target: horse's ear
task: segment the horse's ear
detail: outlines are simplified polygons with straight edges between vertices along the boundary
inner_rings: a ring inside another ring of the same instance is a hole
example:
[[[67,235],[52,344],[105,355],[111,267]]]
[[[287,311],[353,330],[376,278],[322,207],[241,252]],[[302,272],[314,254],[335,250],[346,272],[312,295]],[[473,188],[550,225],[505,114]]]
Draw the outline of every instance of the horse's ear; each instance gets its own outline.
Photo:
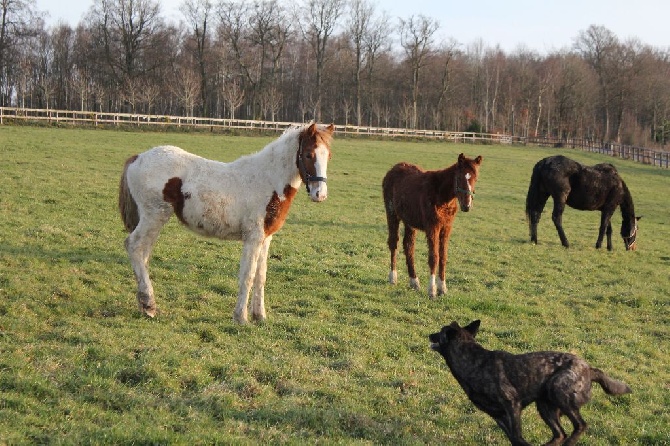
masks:
[[[643,217],[641,216],[637,216],[636,219],[636,221],[638,221]]]
[[[330,125],[326,127],[326,131],[328,131],[328,133],[333,134],[334,132],[334,124],[331,123]]]
[[[313,122],[307,129],[307,133],[310,135],[312,135],[316,134],[317,130],[316,124]]]
[[[476,165],[480,165],[483,159],[484,158],[480,155],[481,156],[477,156],[474,161]]]
[[[458,162],[461,163],[465,160],[465,157],[463,153],[460,153],[458,157]]]

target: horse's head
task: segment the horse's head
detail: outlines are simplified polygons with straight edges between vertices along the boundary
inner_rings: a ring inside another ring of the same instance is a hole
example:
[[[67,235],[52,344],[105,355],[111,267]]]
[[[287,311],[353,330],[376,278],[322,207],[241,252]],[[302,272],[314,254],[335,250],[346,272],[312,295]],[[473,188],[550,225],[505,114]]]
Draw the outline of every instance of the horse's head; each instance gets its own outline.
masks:
[[[473,204],[473,200],[475,193],[475,187],[478,177],[479,167],[482,161],[482,157],[478,156],[474,159],[466,158],[462,152],[458,158],[457,168],[455,174],[455,194],[458,199],[460,205],[460,209],[464,212],[469,211]]]
[[[637,222],[640,220],[641,216],[639,217],[634,217],[630,219],[625,219],[622,221],[621,234],[625,244],[626,250],[636,250],[636,239],[638,228]]]
[[[299,146],[296,160],[302,181],[305,183],[307,191],[312,201],[319,202],[324,201],[327,197],[327,167],[328,161],[331,157],[330,145],[334,129],[332,124],[326,127],[319,127],[313,123],[300,133],[299,140]]]

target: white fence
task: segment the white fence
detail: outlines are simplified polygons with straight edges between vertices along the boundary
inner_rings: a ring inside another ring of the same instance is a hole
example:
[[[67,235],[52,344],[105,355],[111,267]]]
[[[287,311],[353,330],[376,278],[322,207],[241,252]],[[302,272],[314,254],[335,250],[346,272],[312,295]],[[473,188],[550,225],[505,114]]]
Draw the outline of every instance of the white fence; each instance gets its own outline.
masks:
[[[281,132],[296,123],[248,120],[174,116],[164,115],[150,115],[119,113],[108,113],[80,111],[33,109],[4,107],[0,107],[0,125],[6,122],[27,121],[40,122],[54,124],[121,126],[187,127],[205,129],[213,131],[220,129],[237,129],[263,131],[276,131]],[[509,144],[514,142],[521,143],[526,142],[519,138],[508,135],[467,132],[453,132],[433,130],[420,130],[397,128],[367,127],[361,127],[350,125],[335,125],[336,132],[341,134],[418,138],[442,139],[454,142]]]

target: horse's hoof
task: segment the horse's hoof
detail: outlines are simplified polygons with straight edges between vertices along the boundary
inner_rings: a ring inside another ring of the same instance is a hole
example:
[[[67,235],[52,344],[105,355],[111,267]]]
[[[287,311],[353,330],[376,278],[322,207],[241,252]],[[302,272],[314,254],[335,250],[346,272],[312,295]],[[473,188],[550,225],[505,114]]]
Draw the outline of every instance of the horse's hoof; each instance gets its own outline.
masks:
[[[154,318],[156,316],[157,312],[157,308],[154,306],[155,307],[147,308],[143,309],[143,314],[150,318]]]
[[[252,319],[253,321],[261,323],[265,321],[266,319],[266,315],[264,314],[253,314],[252,312]]]
[[[389,277],[388,279],[390,284],[393,285],[397,284],[397,271],[393,271],[393,270],[389,272]]]
[[[417,291],[421,289],[419,279],[417,278],[410,278],[409,287]]]
[[[233,321],[238,324],[241,325],[245,325],[248,323],[247,314],[245,313],[240,314],[234,313],[233,317]]]

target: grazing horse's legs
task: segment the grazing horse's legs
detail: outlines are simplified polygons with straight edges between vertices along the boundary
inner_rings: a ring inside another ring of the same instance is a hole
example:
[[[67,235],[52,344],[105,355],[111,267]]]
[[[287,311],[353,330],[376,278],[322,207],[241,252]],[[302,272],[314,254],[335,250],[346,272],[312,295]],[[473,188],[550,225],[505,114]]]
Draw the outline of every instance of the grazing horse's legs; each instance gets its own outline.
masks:
[[[414,260],[414,249],[416,234],[416,230],[405,223],[404,228],[403,246],[405,254],[410,283],[410,287],[416,290],[420,290],[420,282],[416,275]]]
[[[242,324],[246,324],[248,320],[247,315],[248,313],[247,306],[249,295],[255,276],[259,257],[263,248],[263,241],[259,235],[250,235],[244,240],[239,273],[239,283],[238,298],[233,317],[235,322]]]
[[[559,237],[563,246],[567,248],[569,247],[569,243],[566,236],[562,226],[562,215],[564,211],[566,199],[569,192],[566,192],[565,195],[557,196],[553,196],[554,204],[552,216],[553,221],[557,230]]]
[[[401,222],[393,210],[393,203],[388,201],[387,200],[386,210],[388,233],[389,233],[387,242],[390,251],[391,259],[389,278],[389,284],[397,284],[397,251],[399,236],[399,223]]]
[[[262,244],[256,268],[256,272],[253,284],[253,291],[251,303],[252,313],[252,319],[259,321],[265,320],[266,314],[264,304],[264,288],[266,280],[267,266],[267,260],[270,243],[272,239],[272,235],[265,238]]]
[[[606,233],[607,237],[607,249],[611,251],[613,249],[612,244],[611,237],[612,233],[611,222],[611,218],[613,213],[608,210],[603,210],[601,213],[601,221],[598,238],[596,244],[596,248],[599,249],[601,248],[603,239]]]
[[[128,254],[138,287],[137,294],[137,300],[140,311],[150,317],[156,316],[156,306],[152,284],[148,272],[148,264],[152,249],[159,235],[161,228],[169,219],[172,212],[168,210],[149,215],[142,215],[136,228],[129,234],[124,243],[126,250]]]
[[[531,242],[537,244],[538,241],[537,236],[537,228],[543,211],[546,203],[550,195],[538,192],[537,201],[532,204],[532,210],[530,210],[528,214],[530,231]]]

